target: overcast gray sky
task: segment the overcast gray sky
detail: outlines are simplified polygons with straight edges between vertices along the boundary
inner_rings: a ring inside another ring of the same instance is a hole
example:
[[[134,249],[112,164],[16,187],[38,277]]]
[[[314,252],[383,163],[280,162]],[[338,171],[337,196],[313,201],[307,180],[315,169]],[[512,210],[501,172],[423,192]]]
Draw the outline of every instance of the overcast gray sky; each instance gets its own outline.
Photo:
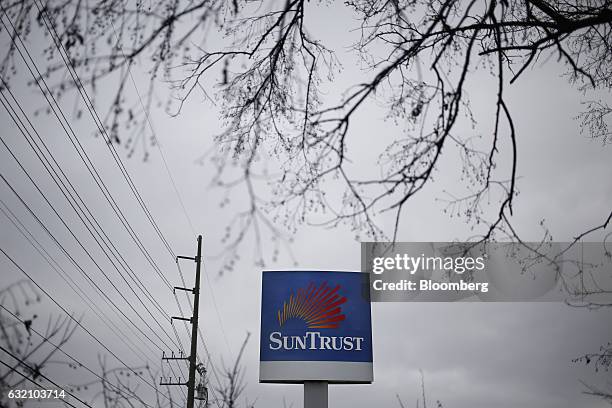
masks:
[[[589,311],[555,303],[467,303],[431,304],[373,304],[374,385],[330,387],[330,407],[398,406],[397,393],[407,406],[414,406],[420,394],[420,369],[424,373],[428,404],[440,399],[444,407],[461,408],[495,407],[556,408],[609,406],[599,399],[584,395],[580,380],[597,385],[611,385],[610,372],[597,372],[571,360],[612,340],[612,309]],[[224,228],[241,205],[241,195],[221,208],[222,192],[209,187],[212,171],[211,163],[196,164],[196,160],[212,146],[214,135],[220,131],[217,107],[196,97],[190,100],[179,117],[171,117],[158,108],[151,117],[168,163],[198,233],[204,234],[205,275],[203,279],[201,327],[215,366],[230,363],[248,330],[252,335],[244,356],[247,386],[244,395],[259,407],[302,406],[301,386],[257,384],[261,268],[255,266],[254,244],[248,240],[241,249],[242,256],[234,270],[219,277],[220,261],[211,257],[222,252]],[[584,96],[570,86],[553,60],[525,73],[520,82],[507,88],[518,134],[520,190],[513,219],[525,239],[537,240],[543,234],[538,222],[544,217],[556,241],[568,240],[586,228],[599,224],[608,213],[612,197],[610,149],[580,134],[577,119]],[[173,296],[152,271],[91,180],[54,117],[42,114],[31,118],[96,217],[159,303],[173,316],[179,315]],[[117,149],[155,219],[177,254],[194,255],[195,240],[168,179],[157,148],[150,147],[150,160],[143,162],[139,153],[128,159],[124,148]],[[58,301],[82,318],[94,335],[133,365],[143,362],[109,331],[29,245],[4,216],[0,214],[0,245]],[[458,161],[445,160],[436,175],[437,183],[421,192],[406,209],[398,239],[405,241],[444,241],[469,238],[473,234],[461,220],[443,215],[442,190],[457,183]],[[71,116],[71,124],[123,211],[156,259],[170,282],[180,287],[179,272],[132,196],[101,139],[93,137],[93,122],[85,116],[78,121]],[[292,247],[299,268],[359,270],[360,264],[359,243],[348,228],[329,229],[305,227],[298,232]],[[363,76],[346,49],[354,38],[346,28],[357,26],[340,4],[312,6],[314,35],[336,48],[344,68],[328,91],[330,99]],[[88,260],[18,168],[4,147],[0,147],[0,170],[109,295],[119,303],[121,299]],[[102,257],[3,109],[1,112],[2,136],[39,183],[51,202],[97,259]],[[368,150],[380,138],[394,138],[402,130],[383,120],[383,111],[373,103],[357,117],[351,132],[355,157]],[[109,315],[115,316],[74,267],[65,259],[6,186],[1,185],[0,194],[9,207]],[[490,129],[494,88],[486,75],[475,76],[468,88],[474,114],[480,125],[473,129],[466,125],[463,131],[481,135]],[[97,367],[97,356],[106,354],[93,339],[78,329],[66,349],[91,367]],[[11,88],[30,112],[45,105],[41,95],[23,83],[28,79],[22,64]],[[40,313],[34,325],[43,331],[47,313],[62,314],[44,295],[41,308],[19,304],[21,310]],[[49,365],[45,373],[67,383],[91,378],[59,365]],[[0,257],[1,288],[24,277],[4,257]],[[271,268],[294,268],[292,258],[284,252]],[[131,292],[105,260],[102,266],[130,296]],[[146,65],[134,66],[134,72],[144,88]],[[65,111],[72,114],[80,99],[64,100]],[[193,264],[183,261],[182,270],[188,279],[193,276]],[[189,342],[184,327],[176,326],[184,345]],[[153,347],[150,357],[157,364],[162,353]],[[160,82],[158,99],[165,100],[164,84]],[[100,112],[105,112],[104,90],[99,101]],[[107,355],[108,366],[120,365]],[[185,298],[181,296],[183,310],[187,309]]]

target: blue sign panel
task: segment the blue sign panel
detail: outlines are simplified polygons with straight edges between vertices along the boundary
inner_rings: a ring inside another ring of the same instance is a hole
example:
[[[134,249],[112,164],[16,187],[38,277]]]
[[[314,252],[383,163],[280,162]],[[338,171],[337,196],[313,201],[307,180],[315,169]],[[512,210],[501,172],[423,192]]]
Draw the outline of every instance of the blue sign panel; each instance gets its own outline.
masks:
[[[333,382],[372,382],[372,351],[371,318],[369,292],[369,275],[359,272],[293,271],[265,271],[262,278],[261,334],[260,343],[260,381],[265,382],[297,382],[307,380],[327,380]]]

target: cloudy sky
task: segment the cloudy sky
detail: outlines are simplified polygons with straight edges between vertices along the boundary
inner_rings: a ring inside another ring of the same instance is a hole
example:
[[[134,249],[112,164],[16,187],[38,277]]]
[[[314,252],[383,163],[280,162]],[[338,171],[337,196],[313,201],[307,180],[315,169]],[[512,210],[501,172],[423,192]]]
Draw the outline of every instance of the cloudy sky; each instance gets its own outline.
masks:
[[[453,303],[443,304],[373,304],[374,384],[330,386],[330,406],[341,407],[399,406],[397,396],[408,406],[416,406],[423,372],[428,405],[440,400],[444,407],[462,408],[493,407],[557,408],[609,406],[599,399],[584,395],[581,381],[599,386],[611,386],[611,375],[571,361],[586,352],[593,352],[612,338],[612,309],[584,310],[557,303]],[[256,266],[254,244],[248,239],[241,248],[241,257],[233,271],[219,275],[224,229],[245,199],[238,192],[226,206],[221,191],[210,186],[213,168],[208,161],[198,165],[197,160],[213,146],[213,137],[221,131],[217,106],[195,96],[178,117],[170,117],[161,109],[154,110],[152,120],[166,159],[196,231],[204,236],[205,273],[201,301],[201,329],[216,369],[231,363],[248,331],[252,334],[244,355],[246,389],[243,397],[261,407],[302,406],[302,387],[295,385],[258,385],[259,312],[261,268]],[[612,194],[610,148],[581,135],[576,117],[586,97],[570,86],[553,60],[527,71],[521,81],[507,89],[518,133],[520,190],[513,219],[525,239],[538,240],[542,234],[538,221],[545,219],[556,241],[568,240],[586,228],[599,224],[608,215]],[[52,114],[31,116],[33,123],[95,217],[150,292],[171,317],[180,314],[173,296],[149,265],[109,207]],[[68,98],[62,103],[76,134],[129,221],[172,285],[181,286],[178,268],[149,223],[111,157],[108,147],[94,132],[93,122],[85,115],[77,121],[75,111],[81,100]],[[32,247],[4,215],[0,215],[0,246],[61,305],[75,313],[97,338],[131,366],[147,363],[109,330]],[[144,163],[138,151],[131,159],[121,147],[116,148],[149,209],[176,254],[193,256],[196,238],[185,217],[156,148],[150,147],[150,159]],[[444,241],[469,238],[473,234],[461,220],[443,214],[442,191],[457,184],[458,163],[450,159],[439,167],[436,184],[415,198],[404,213],[399,241]],[[155,325],[88,234],[4,110],[0,110],[2,138],[36,180],[50,202],[101,265],[148,324]],[[291,248],[298,268],[359,270],[360,246],[348,228],[329,229],[305,226],[295,236]],[[87,272],[145,332],[145,323],[133,313],[63,226],[3,146],[0,146],[0,171]],[[336,50],[344,68],[329,88],[330,99],[365,75],[346,49],[355,38],[346,32],[358,25],[339,4],[313,7],[313,33]],[[0,187],[1,199],[100,308],[126,332],[133,333],[61,252],[4,183]],[[354,156],[368,150],[378,136],[392,138],[402,130],[384,121],[382,108],[373,103],[357,117],[351,134]],[[478,126],[462,130],[483,135],[490,127],[494,85],[484,74],[473,76],[468,88]],[[120,366],[92,337],[79,328],[64,349],[92,368],[99,367],[98,357],[105,356],[107,367]],[[6,296],[1,299],[8,309],[20,308],[25,316],[39,314],[33,325],[43,332],[49,315],[62,316],[55,304],[43,294],[39,305],[26,305],[22,296],[16,305]],[[46,105],[41,95],[24,83],[29,79],[21,61],[17,60],[18,75],[12,79],[12,90],[29,113]],[[51,363],[43,372],[63,385],[93,380],[90,374]],[[0,259],[1,288],[25,277],[3,255]],[[161,353],[136,332],[133,340],[150,358],[148,363],[157,367]],[[272,269],[295,267],[292,257],[283,251]],[[145,87],[146,62],[132,68],[140,86]],[[181,270],[189,280],[193,275],[193,264],[184,260]],[[154,310],[156,320],[172,335],[171,326]],[[182,324],[176,327],[185,347],[189,338]],[[101,90],[98,103],[101,112],[105,112],[105,95]],[[164,83],[159,83],[158,99],[165,100]],[[182,309],[189,308],[184,295],[180,296]],[[92,391],[80,391],[84,397],[92,398]],[[40,51],[42,43],[35,43],[31,49]],[[38,55],[37,63],[44,67],[45,61]],[[154,330],[170,343],[158,328]]]

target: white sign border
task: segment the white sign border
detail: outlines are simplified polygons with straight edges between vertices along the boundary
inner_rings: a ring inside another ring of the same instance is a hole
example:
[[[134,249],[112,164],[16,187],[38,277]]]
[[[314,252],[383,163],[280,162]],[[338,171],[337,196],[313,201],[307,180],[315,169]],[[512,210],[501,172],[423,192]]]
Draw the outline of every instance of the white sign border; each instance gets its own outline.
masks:
[[[260,361],[259,378],[259,383],[302,383],[305,381],[326,381],[330,383],[345,384],[371,384],[373,381],[373,363],[367,362],[312,361]]]

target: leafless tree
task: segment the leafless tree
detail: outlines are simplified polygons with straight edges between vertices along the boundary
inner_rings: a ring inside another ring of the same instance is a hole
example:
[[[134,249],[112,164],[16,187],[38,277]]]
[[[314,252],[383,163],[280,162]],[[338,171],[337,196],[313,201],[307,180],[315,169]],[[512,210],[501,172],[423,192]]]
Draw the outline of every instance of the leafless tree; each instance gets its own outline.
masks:
[[[582,356],[574,360],[574,362],[583,363],[588,366],[591,366],[597,372],[609,372],[612,367],[612,341],[601,346],[597,351],[585,354]],[[588,395],[596,396],[606,401],[612,405],[612,383],[608,383],[605,388],[582,382],[583,386],[587,389],[583,392]]]
[[[109,368],[105,358],[101,355],[99,358],[100,374],[92,377],[89,381],[73,384],[68,388],[72,392],[91,394],[90,401],[91,406],[102,406],[106,408],[135,407],[142,407],[171,408],[181,402],[175,399],[169,386],[163,387],[158,384],[160,373],[156,372],[148,365],[137,367],[119,367]],[[141,378],[147,378],[149,383],[153,385],[154,402],[151,406],[150,397],[151,393],[148,388],[146,394],[140,390],[142,383]],[[140,378],[136,378],[136,373]]]
[[[247,333],[232,367],[228,369],[224,367],[222,375],[224,382],[217,387],[217,392],[219,396],[219,401],[223,408],[236,408],[240,406],[239,399],[243,393],[245,388],[244,371],[241,360],[244,351],[250,337],[250,333]],[[253,403],[245,402],[245,408],[250,408],[255,407]]]
[[[423,408],[427,408],[427,397],[425,385],[424,376],[423,371],[419,369],[421,378],[421,396],[416,400],[415,407],[418,408],[422,407]],[[395,394],[400,408],[405,408],[406,406],[402,400],[399,394]],[[436,400],[435,405],[436,408],[443,408],[443,404],[438,400]]]
[[[359,238],[396,239],[408,202],[433,181],[442,158],[458,153],[462,159],[461,178],[466,195],[449,196],[447,211],[466,220],[480,240],[502,238],[521,239],[512,223],[513,206],[518,194],[517,144],[520,140],[506,89],[541,62],[565,66],[567,81],[585,94],[584,110],[575,114],[584,133],[606,145],[610,142],[611,107],[604,97],[612,87],[612,3],[608,0],[356,0],[343,2],[357,23],[359,34],[351,50],[365,67],[364,80],[346,89],[337,101],[323,95],[340,71],[342,62],[323,38],[316,38],[311,29],[313,8],[329,6],[326,1],[162,0],[156,2],[29,0],[2,0],[0,31],[7,46],[0,63],[1,87],[9,86],[29,43],[44,34],[49,65],[32,74],[34,86],[45,80],[50,86],[40,90],[60,98],[75,88],[97,95],[102,83],[115,85],[112,99],[104,117],[106,142],[124,144],[131,154],[156,142],[147,116],[154,103],[157,78],[169,82],[174,96],[165,105],[172,114],[179,114],[184,103],[197,94],[218,103],[225,130],[215,138],[219,149],[210,156],[217,170],[212,184],[222,190],[222,206],[241,188],[249,198],[226,229],[227,269],[235,263],[238,245],[250,234],[255,237],[259,262],[263,264],[262,234],[271,233],[274,259],[282,242],[306,222],[327,226],[348,224]],[[385,146],[373,138],[367,141],[374,155],[370,163],[354,163],[354,146],[365,143],[354,138],[354,120],[373,103],[386,107],[387,119],[404,128],[401,136]],[[495,85],[491,92],[495,105],[493,117],[478,117],[471,110],[468,96],[474,75],[488,72]],[[148,91],[131,100],[132,65],[147,65],[150,74]],[[612,211],[604,212],[599,223],[576,232],[574,243],[596,232],[609,231]],[[490,123],[492,131],[480,139],[459,129],[463,123]],[[390,213],[394,221],[386,228],[380,219]],[[70,75],[66,65],[74,68],[79,77]]]
[[[68,342],[78,326],[68,317],[49,318],[42,336],[33,335],[32,328],[38,317],[30,309],[41,301],[40,295],[29,281],[22,280],[9,285],[0,290],[0,341],[2,366],[0,366],[0,405],[9,407],[8,391],[23,388],[28,385],[28,379],[40,382],[45,382],[49,379],[44,374],[51,365],[66,362],[54,360],[58,350]],[[23,405],[25,400],[12,400],[18,406]]]
[[[30,281],[22,279],[0,290],[0,362],[0,407],[23,406],[33,406],[38,401],[23,399],[9,399],[8,390],[27,389],[30,381],[45,385],[53,384],[55,389],[59,388],[51,382],[57,378],[52,368],[60,366],[78,374],[74,383],[62,382],[67,398],[76,396],[85,404],[107,408],[141,407],[171,408],[182,404],[176,397],[176,387],[159,386],[160,377],[167,378],[175,372],[158,372],[148,364],[139,367],[131,366],[118,366],[110,367],[104,354],[98,356],[98,367],[91,369],[66,352],[68,343],[78,326],[70,317],[49,319],[46,324],[39,322],[40,318],[30,310],[41,302],[41,297]],[[203,406],[213,406],[231,408],[252,408],[256,405],[247,401],[240,403],[239,398],[245,393],[244,370],[241,359],[250,335],[248,333],[232,367],[223,369],[218,379],[215,372],[214,390]],[[143,378],[152,388],[143,389]],[[208,380],[205,375],[201,377],[202,385]],[[207,370],[199,370],[203,375]],[[45,331],[39,330],[46,325]]]
[[[273,259],[284,239],[306,222],[330,226],[348,223],[359,237],[395,239],[408,202],[431,181],[444,155],[460,154],[463,161],[461,176],[467,194],[448,198],[448,211],[466,219],[481,240],[499,237],[520,238],[512,225],[513,204],[517,195],[517,131],[505,89],[544,59],[567,67],[567,80],[587,95],[609,92],[612,83],[611,46],[612,11],[608,0],[566,1],[524,0],[415,0],[345,1],[345,6],[359,22],[360,36],[351,49],[366,67],[366,80],[347,89],[339,101],[324,99],[321,92],[341,69],[335,52],[310,32],[312,8],[327,7],[326,1],[198,1],[165,0],[153,3],[114,1],[2,0],[2,29],[12,39],[0,66],[0,74],[7,80],[15,70],[20,39],[26,40],[35,32],[43,32],[49,42],[45,52],[52,61],[38,77],[50,80],[52,92],[60,96],[75,86],[97,90],[101,80],[118,84],[105,120],[109,143],[124,143],[131,152],[155,138],[147,128],[147,114],[153,103],[156,78],[163,77],[171,84],[174,95],[167,108],[178,115],[183,104],[196,92],[219,103],[226,130],[215,137],[220,149],[212,158],[217,170],[212,184],[224,190],[222,206],[236,189],[243,188],[249,199],[227,228],[227,268],[231,268],[237,255],[236,247],[250,234],[255,237],[262,263],[261,234],[273,233]],[[354,119],[373,101],[386,107],[388,117],[406,129],[399,138],[385,146],[374,139],[370,144],[376,155],[370,163],[352,163],[352,147],[361,142],[352,137]],[[596,97],[585,102],[583,112],[576,112],[584,132],[606,144],[610,141],[610,105]],[[490,118],[473,116],[468,97],[470,78],[484,70],[494,79],[495,114]],[[132,64],[150,62],[150,87],[138,101],[129,100]],[[480,141],[458,128],[465,121],[491,122],[492,132]],[[576,232],[577,236],[608,228],[612,212],[601,215],[602,223]],[[79,73],[79,80],[69,76],[59,55]],[[389,212],[395,221],[383,228],[380,218]]]
[[[587,390],[583,392],[585,393],[583,394],[594,396],[602,399],[612,405],[612,393],[609,391],[604,391],[595,386],[584,383],[583,384]]]
[[[598,351],[586,354],[575,360],[579,362],[583,362],[587,365],[592,364],[595,371],[609,371],[612,367],[612,342],[608,342],[606,345],[602,345]]]

